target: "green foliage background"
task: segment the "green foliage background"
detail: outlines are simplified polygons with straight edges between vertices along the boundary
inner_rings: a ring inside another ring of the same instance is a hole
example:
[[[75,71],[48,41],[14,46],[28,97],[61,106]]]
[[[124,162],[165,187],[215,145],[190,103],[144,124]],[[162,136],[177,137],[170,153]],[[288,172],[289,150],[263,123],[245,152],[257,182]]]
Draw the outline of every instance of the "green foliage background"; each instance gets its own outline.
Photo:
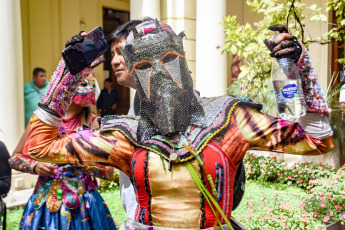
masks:
[[[271,115],[275,115],[274,107],[271,98],[267,98],[266,94],[272,90],[271,83],[268,79],[270,78],[271,68],[271,58],[267,49],[262,40],[270,38],[273,34],[267,27],[278,24],[282,24],[286,25],[290,33],[295,36],[304,43],[304,46],[308,49],[310,43],[314,43],[327,44],[334,41],[340,41],[344,39],[345,33],[345,15],[343,11],[345,8],[345,1],[333,0],[326,1],[326,12],[322,12],[322,9],[315,4],[308,5],[302,0],[247,0],[247,4],[254,13],[258,15],[262,15],[263,19],[251,25],[247,22],[244,26],[237,22],[236,16],[232,15],[225,17],[223,23],[225,27],[226,38],[223,53],[228,52],[232,54],[237,54],[240,58],[244,60],[238,80],[229,89],[230,93],[233,93],[234,89],[238,87],[239,94],[250,97],[261,104],[269,99],[266,109],[272,107]],[[328,18],[326,15],[333,11],[337,17],[337,24],[326,33],[319,37],[313,38],[305,35],[305,19],[307,18],[312,22],[327,22]],[[344,63],[345,59],[340,59],[339,62]]]

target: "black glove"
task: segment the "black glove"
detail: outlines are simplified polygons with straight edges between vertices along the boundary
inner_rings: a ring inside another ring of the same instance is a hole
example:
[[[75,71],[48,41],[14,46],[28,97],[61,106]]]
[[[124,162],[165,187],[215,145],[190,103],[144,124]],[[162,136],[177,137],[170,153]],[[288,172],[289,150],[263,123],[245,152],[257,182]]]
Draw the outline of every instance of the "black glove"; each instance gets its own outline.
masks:
[[[85,38],[81,36],[81,32],[82,33],[86,31],[80,31],[78,35],[75,35],[71,37],[72,38],[68,40],[65,44],[65,48],[71,45],[73,45],[77,43],[82,42],[84,39]],[[66,65],[63,73],[63,76],[67,74],[68,71],[69,73],[69,70],[67,66]]]
[[[297,38],[293,36],[289,35],[292,37],[290,39],[284,40],[277,44],[273,41],[266,39],[265,38],[264,42],[267,47],[271,52],[270,56],[276,58],[280,58],[284,57],[291,58],[296,64],[298,61],[302,53],[302,47]],[[288,33],[288,32],[287,28],[283,25],[275,25],[268,28],[273,31],[278,31],[281,33]]]
[[[71,45],[75,45],[73,44],[81,42],[84,40],[84,37],[81,36],[81,32],[82,33],[86,31],[80,31],[78,35],[75,35],[65,43],[65,47],[67,47]]]

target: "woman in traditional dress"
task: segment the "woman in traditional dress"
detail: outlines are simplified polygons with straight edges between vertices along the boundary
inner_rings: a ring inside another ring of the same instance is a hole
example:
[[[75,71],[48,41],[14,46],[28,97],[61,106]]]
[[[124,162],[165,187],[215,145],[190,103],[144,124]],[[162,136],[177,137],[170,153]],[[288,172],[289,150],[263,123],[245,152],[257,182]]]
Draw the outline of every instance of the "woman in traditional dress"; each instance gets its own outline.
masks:
[[[32,230],[39,229],[55,229],[59,230],[76,229],[84,230],[91,229],[117,229],[107,206],[97,190],[97,182],[95,177],[106,179],[111,179],[113,175],[113,168],[104,166],[86,166],[84,167],[72,166],[68,164],[62,165],[40,162],[28,158],[22,154],[27,137],[28,130],[26,130],[14,152],[9,162],[12,168],[24,172],[39,175],[34,192],[26,205],[20,224],[20,230],[28,229]],[[99,90],[96,80],[91,72],[90,74],[80,85],[77,89],[72,99],[72,103],[64,117],[60,132],[66,135],[72,135],[78,131],[88,129],[92,130],[98,128],[97,116],[91,112],[91,105],[95,105],[95,91]]]

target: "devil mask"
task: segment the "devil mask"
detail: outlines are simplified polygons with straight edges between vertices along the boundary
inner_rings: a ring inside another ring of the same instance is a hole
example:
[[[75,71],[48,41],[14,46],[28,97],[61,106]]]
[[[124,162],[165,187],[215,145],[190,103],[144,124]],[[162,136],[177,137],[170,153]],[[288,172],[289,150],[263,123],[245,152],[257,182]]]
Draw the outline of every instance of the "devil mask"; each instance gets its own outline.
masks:
[[[142,141],[158,133],[165,135],[185,131],[190,124],[200,125],[204,114],[203,108],[199,103],[193,89],[193,82],[187,64],[183,47],[183,41],[184,33],[176,35],[169,26],[156,20],[150,20],[139,24],[129,35],[124,49],[120,48],[125,60],[130,75],[133,79],[141,102],[140,107],[140,114],[141,118],[138,125],[138,138]]]

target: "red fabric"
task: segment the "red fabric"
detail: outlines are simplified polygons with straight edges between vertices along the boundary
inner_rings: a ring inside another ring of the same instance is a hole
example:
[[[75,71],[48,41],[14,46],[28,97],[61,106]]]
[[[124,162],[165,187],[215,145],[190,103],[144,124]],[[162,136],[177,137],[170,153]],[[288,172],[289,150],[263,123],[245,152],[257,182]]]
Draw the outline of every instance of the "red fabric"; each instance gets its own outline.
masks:
[[[135,160],[134,169],[134,175],[132,175],[135,190],[137,191],[137,195],[138,207],[136,211],[135,217],[135,221],[139,222],[143,222],[142,221],[138,219],[141,213],[142,209],[146,209],[145,214],[144,220],[146,225],[149,225],[150,221],[149,220],[149,210],[148,206],[149,196],[145,187],[145,168],[149,169],[147,168],[149,167],[145,167],[145,160],[147,156],[147,150],[142,150],[134,156],[134,159],[132,159],[132,166],[133,164],[133,160]],[[148,182],[148,186],[150,185],[149,180],[147,177]],[[148,177],[149,176],[149,172],[148,170],[147,173]],[[133,169],[132,167],[132,171],[133,173]]]
[[[240,66],[242,64],[242,60],[237,56],[239,55],[234,54],[233,57],[233,62],[231,66],[232,78],[238,78],[239,74],[241,73]]]
[[[231,219],[231,212],[233,204],[233,192],[234,180],[236,173],[236,169],[234,163],[226,157],[222,151],[211,142],[210,144],[206,146],[202,153],[204,154],[203,158],[206,167],[208,171],[211,175],[215,184],[216,178],[216,163],[220,163],[223,167],[225,171],[224,170],[224,175],[222,193],[222,199],[218,204],[222,209],[222,210],[229,220]],[[209,228],[214,226],[215,217],[209,205],[205,199],[205,206],[206,224],[203,228]],[[211,188],[207,180],[205,173],[204,172],[204,177],[207,181],[206,183],[208,191],[212,194]],[[225,225],[225,221],[221,217],[221,223]]]
[[[72,102],[76,103],[74,104],[82,105],[87,103],[90,102],[93,104],[91,105],[96,105],[95,96],[93,92],[90,92],[84,95],[74,95],[72,99]]]

